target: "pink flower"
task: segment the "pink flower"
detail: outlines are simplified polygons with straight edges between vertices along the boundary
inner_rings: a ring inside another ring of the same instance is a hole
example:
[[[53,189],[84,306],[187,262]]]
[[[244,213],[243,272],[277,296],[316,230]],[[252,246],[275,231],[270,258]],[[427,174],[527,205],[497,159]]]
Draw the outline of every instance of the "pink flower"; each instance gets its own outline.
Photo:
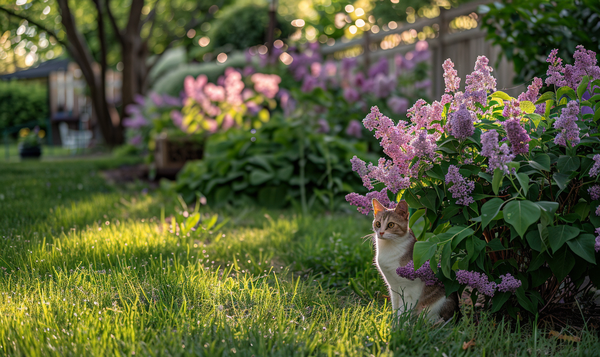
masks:
[[[408,99],[395,96],[391,96],[387,101],[387,104],[391,111],[395,114],[405,114],[407,111],[409,103]]]
[[[202,91],[208,80],[206,75],[200,75],[195,79],[191,76],[187,76],[184,81],[184,90],[187,96],[194,99],[199,102],[204,95]]]
[[[457,76],[457,72],[454,68],[454,64],[449,58],[443,63],[444,75],[443,74],[444,79],[446,88],[445,87],[445,92],[449,93],[450,92],[455,92],[459,90],[461,78]]]
[[[359,139],[362,138],[362,126],[359,121],[355,120],[351,120],[348,125],[346,129],[346,135],[351,136]]]
[[[348,88],[344,88],[343,93],[344,99],[349,103],[353,103],[359,100],[360,98],[360,94],[355,89],[351,87],[346,87]]]
[[[219,102],[223,102],[225,99],[225,88],[222,87],[209,82],[204,87],[204,92],[208,98],[212,101]]]

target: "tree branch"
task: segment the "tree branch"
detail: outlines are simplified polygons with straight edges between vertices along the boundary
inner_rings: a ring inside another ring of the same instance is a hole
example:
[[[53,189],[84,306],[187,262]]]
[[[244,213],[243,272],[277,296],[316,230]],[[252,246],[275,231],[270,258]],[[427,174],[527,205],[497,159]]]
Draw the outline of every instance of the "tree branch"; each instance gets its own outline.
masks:
[[[105,5],[107,14],[114,32],[115,32],[115,35],[120,42],[123,43],[123,38],[122,33],[118,26],[115,18],[110,8],[110,0],[104,0]]]
[[[17,13],[13,11],[0,6],[0,11],[2,11],[9,15],[20,19],[25,20],[39,28],[41,30],[47,33],[51,36],[56,39],[57,42],[66,47],[70,47],[68,43],[59,39],[55,33],[55,32],[40,24],[40,23],[25,16]]]

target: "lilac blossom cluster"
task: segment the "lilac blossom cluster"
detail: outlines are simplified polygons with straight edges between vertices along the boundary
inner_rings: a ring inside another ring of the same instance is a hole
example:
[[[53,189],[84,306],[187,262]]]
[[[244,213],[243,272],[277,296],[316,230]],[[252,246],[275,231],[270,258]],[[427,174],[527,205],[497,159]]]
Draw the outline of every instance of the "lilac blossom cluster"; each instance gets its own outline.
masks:
[[[600,185],[595,185],[588,188],[588,193],[590,196],[592,200],[599,200],[600,198]]]
[[[595,240],[595,252],[600,252],[600,228],[596,228],[595,232],[597,235],[596,239]]]
[[[478,56],[473,72],[469,75],[466,76],[465,96],[469,98],[473,102],[477,102],[485,106],[487,103],[487,98],[488,90],[492,92],[496,90],[496,79],[490,74],[493,70],[492,67],[488,66],[489,62],[488,58],[484,56]]]
[[[597,154],[593,156],[594,163],[592,167],[590,168],[589,172],[589,176],[592,177],[596,177],[600,172],[600,154]]]
[[[574,148],[580,141],[580,130],[577,124],[578,116],[580,109],[578,103],[575,101],[569,101],[566,108],[562,109],[560,117],[554,122],[553,127],[559,131],[554,140],[555,145],[567,146],[567,141]]]
[[[341,66],[330,60],[324,62],[319,52],[318,43],[309,44],[305,51],[299,52],[297,48],[292,48],[287,52],[292,56],[292,61],[288,68],[296,80],[301,82],[301,91],[310,92],[316,88],[321,88],[325,90],[331,88],[341,88],[345,100],[350,103],[354,103],[367,108],[367,101],[374,97],[378,99],[385,99],[393,114],[405,114],[409,105],[408,100],[396,94],[398,79],[402,72],[414,68],[416,64],[427,60],[430,56],[427,41],[418,41],[415,50],[404,55],[399,54],[395,56],[396,70],[391,72],[389,60],[383,56],[369,68],[366,75],[362,72],[357,70],[359,62],[354,58],[346,58],[342,60]],[[426,89],[431,85],[431,81],[425,80],[414,83],[415,89]]]
[[[453,198],[457,199],[456,204],[467,206],[474,202],[474,200],[471,194],[475,187],[475,185],[473,181],[467,179],[460,174],[458,167],[454,165],[450,165],[447,173],[445,177],[445,181],[447,185],[452,184],[452,185],[448,190],[452,195]]]
[[[444,285],[441,282],[435,275],[433,271],[430,266],[429,260],[424,263],[421,267],[415,270],[414,267],[414,263],[411,259],[405,266],[397,267],[396,273],[401,277],[413,281],[416,279],[422,280],[426,285],[431,286],[435,285],[442,286]]]
[[[457,72],[454,68],[454,63],[450,59],[446,59],[443,64],[444,73],[443,77],[445,82],[445,92],[449,93],[458,91],[460,84],[461,78],[457,76]]]
[[[449,123],[452,135],[458,139],[463,140],[472,135],[473,135],[475,129],[474,126],[474,122],[477,118],[475,113],[467,109],[466,105],[464,102],[457,111],[450,113],[449,118]]]
[[[456,275],[457,281],[462,285],[466,285],[489,297],[493,297],[496,291],[514,293],[522,284],[522,282],[518,280],[509,273],[505,275],[500,276],[501,282],[498,284],[494,282],[490,282],[487,275],[478,272],[462,270],[457,270]]]
[[[535,103],[539,98],[539,92],[543,85],[543,80],[537,77],[534,77],[532,84],[527,87],[527,91],[520,94],[517,98],[519,102],[524,101],[529,101]],[[536,105],[535,113],[542,115],[545,113],[545,109],[546,103],[543,103]]]
[[[547,59],[547,62],[550,63],[547,73],[546,85],[551,85],[553,84],[558,87],[568,86],[575,90],[585,75],[591,76],[592,80],[600,79],[600,69],[597,65],[596,53],[590,50],[586,50],[582,45],[578,45],[573,57],[575,60],[573,65],[567,65],[563,66],[562,59],[557,57],[558,49],[553,49]]]
[[[498,132],[493,129],[483,133],[481,137],[482,148],[481,155],[488,158],[488,164],[487,173],[493,173],[496,168],[501,169],[505,174],[509,174],[509,169],[507,164],[514,159],[515,155],[510,153],[510,150],[505,142],[499,147],[499,139]]]
[[[391,201],[388,196],[387,192],[387,188],[384,188],[380,191],[372,191],[363,196],[356,193],[352,193],[348,194],[345,198],[350,204],[358,207],[358,211],[366,215],[372,210],[372,203],[373,199],[377,199],[383,206],[389,209],[395,208],[396,202]]]

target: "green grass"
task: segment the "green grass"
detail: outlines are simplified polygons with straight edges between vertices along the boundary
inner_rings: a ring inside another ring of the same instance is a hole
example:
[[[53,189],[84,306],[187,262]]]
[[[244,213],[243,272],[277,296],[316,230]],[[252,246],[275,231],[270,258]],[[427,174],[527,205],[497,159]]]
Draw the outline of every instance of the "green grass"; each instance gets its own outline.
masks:
[[[383,296],[385,290],[372,264],[372,247],[360,237],[369,232],[370,219],[360,215],[318,215],[303,217],[289,211],[268,211],[253,207],[215,212],[206,207],[200,209],[205,227],[214,214],[219,214],[218,224],[228,220],[218,231],[200,229],[188,235],[166,223],[162,217],[175,217],[181,222],[185,208],[175,199],[157,192],[146,194],[143,182],[116,188],[105,183],[100,173],[102,169],[122,164],[108,159],[0,164],[0,335],[0,354],[15,356],[149,355],[154,356],[198,355],[203,356],[379,355],[434,356],[461,356],[597,355],[600,344],[596,332],[563,331],[566,335],[575,334],[583,340],[578,343],[558,340],[526,323],[514,325],[482,315],[475,323],[468,313],[459,323],[436,327],[423,320],[404,316],[396,323]],[[462,344],[473,339],[476,345],[465,351]]]
[[[42,145],[42,155],[40,159],[42,161],[48,161],[60,159],[73,158],[79,155],[90,153],[93,149],[79,149],[73,150],[61,147],[62,146],[54,146]],[[16,142],[12,141],[7,144],[0,136],[0,163],[15,162],[21,161],[19,154],[18,144]]]

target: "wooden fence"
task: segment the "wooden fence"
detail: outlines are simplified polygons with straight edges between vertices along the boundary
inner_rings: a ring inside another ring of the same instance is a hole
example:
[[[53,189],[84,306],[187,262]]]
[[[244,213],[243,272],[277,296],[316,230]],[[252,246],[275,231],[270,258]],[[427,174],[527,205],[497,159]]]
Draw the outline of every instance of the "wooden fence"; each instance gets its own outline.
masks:
[[[432,55],[429,60],[431,67],[431,81],[430,94],[434,98],[440,98],[445,88],[442,65],[447,58],[451,58],[459,75],[462,79],[461,85],[463,89],[465,76],[473,71],[474,65],[478,56],[484,55],[490,59],[490,64],[494,69],[493,75],[497,78],[497,89],[505,91],[509,94],[514,96],[523,91],[527,85],[514,86],[512,82],[515,73],[512,64],[505,59],[497,61],[501,48],[493,45],[485,39],[486,33],[481,27],[481,15],[478,10],[479,6],[490,3],[490,0],[481,0],[465,4],[453,9],[448,10],[440,8],[439,16],[429,19],[425,18],[406,24],[391,23],[373,33],[373,28],[365,32],[362,37],[345,42],[341,41],[321,47],[321,53],[327,57],[337,59],[345,57],[356,57],[367,63],[373,63],[382,56],[391,57],[414,50],[416,42],[421,38],[427,41]]]

